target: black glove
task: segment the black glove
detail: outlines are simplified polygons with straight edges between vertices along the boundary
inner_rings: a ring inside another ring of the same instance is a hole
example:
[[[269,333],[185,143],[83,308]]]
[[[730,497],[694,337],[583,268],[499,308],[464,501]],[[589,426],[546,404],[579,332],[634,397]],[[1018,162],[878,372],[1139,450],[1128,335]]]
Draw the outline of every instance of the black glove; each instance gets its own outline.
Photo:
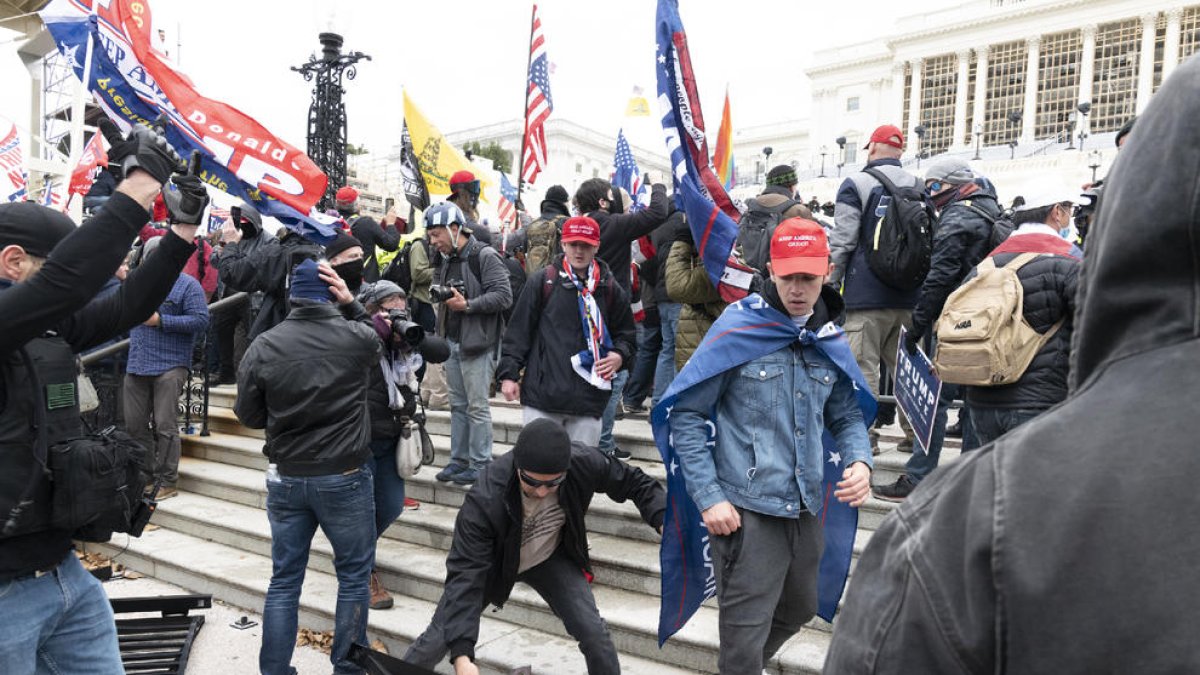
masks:
[[[916,332],[910,331],[905,333],[904,346],[905,349],[910,356],[915,356],[918,350],[919,343],[922,338],[922,335]]]
[[[111,146],[108,155],[110,164],[120,166],[126,178],[136,168],[145,171],[161,184],[165,185],[173,173],[181,169],[182,160],[166,141],[165,133],[161,127],[148,127],[136,124],[127,136],[122,137],[116,125],[107,118],[103,118],[98,125]]]
[[[200,225],[204,211],[209,202],[209,197],[203,183],[198,176],[190,175],[175,175],[171,179],[175,189],[164,189],[162,193],[163,199],[169,213],[170,222],[188,225]]]

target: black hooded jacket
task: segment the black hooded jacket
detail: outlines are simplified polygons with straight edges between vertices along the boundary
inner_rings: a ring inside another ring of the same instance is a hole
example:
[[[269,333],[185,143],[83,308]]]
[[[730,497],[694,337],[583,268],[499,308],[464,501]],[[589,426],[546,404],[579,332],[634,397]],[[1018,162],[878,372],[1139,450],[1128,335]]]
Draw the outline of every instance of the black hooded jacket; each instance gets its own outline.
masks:
[[[520,489],[513,454],[509,452],[491,462],[467,495],[456,519],[453,542],[446,562],[447,574],[441,604],[445,609],[444,635],[451,662],[461,654],[474,658],[474,648],[478,639],[480,614],[488,604],[503,605],[507,600],[517,579],[520,560],[523,510]],[[558,489],[559,504],[566,516],[559,548],[582,570],[591,575],[585,515],[595,494],[603,493],[616,502],[633,501],[645,522],[656,530],[663,525],[666,503],[665,491],[657,481],[640,470],[575,442],[565,482]]]
[[[1180,65],[1151,101],[1112,170],[1085,253],[1077,298],[1069,396],[1060,406],[929,476],[874,534],[854,573],[825,666],[826,673],[1192,673],[1200,671],[1200,642],[1195,639],[1200,592],[1200,528],[1196,528],[1194,476],[1200,475],[1200,417],[1195,414],[1200,394],[1200,136],[1193,114],[1200,106],[1200,59]]]
[[[639,238],[649,234],[666,220],[669,214],[667,194],[665,186],[661,184],[652,185],[650,202],[644,209],[634,212],[615,214],[602,210],[586,214],[600,225],[600,244],[597,257],[608,264],[622,288],[629,292],[632,284],[630,266],[632,261],[631,244]]]
[[[554,258],[552,266],[558,273],[548,279],[545,273],[531,279],[524,287],[504,336],[502,357],[497,370],[498,380],[521,380],[521,404],[547,412],[600,418],[612,392],[594,387],[573,370],[570,358],[586,348],[576,286],[562,271],[563,258],[561,254]],[[606,264],[597,259],[601,271],[595,297],[609,332],[614,351],[621,354],[623,361],[622,369],[632,369],[636,345],[636,330],[627,294],[616,281]]]

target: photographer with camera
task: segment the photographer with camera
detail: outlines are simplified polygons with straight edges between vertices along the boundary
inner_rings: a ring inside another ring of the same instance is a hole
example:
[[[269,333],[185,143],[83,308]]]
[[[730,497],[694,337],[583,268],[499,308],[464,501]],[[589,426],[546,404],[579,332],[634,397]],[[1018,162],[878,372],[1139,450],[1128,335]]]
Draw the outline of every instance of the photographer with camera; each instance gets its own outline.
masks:
[[[494,377],[504,325],[502,314],[513,302],[508,272],[498,253],[465,231],[466,218],[456,204],[445,202],[431,206],[425,213],[425,226],[430,242],[441,253],[430,290],[432,301],[440,304],[438,315],[438,332],[450,342],[450,355],[445,368],[451,411],[451,462],[435,478],[440,481],[468,485],[474,483],[491,458],[493,437],[489,401],[489,389]]]
[[[90,496],[91,490],[67,490],[57,470],[99,439],[83,438],[77,392],[75,355],[147,320],[166,297],[194,249],[193,241],[208,197],[198,176],[172,176],[182,164],[159,130],[138,126],[124,138],[112,123],[104,119],[100,126],[110,144],[109,162],[121,166],[125,177],[101,211],[78,229],[66,215],[28,201],[0,205],[0,385],[0,613],[5,619],[5,630],[0,631],[0,673],[56,672],[65,673],[123,672],[112,609],[100,583],[86,571],[71,550],[73,535],[99,541],[98,527],[140,534],[140,526],[130,522],[129,511],[110,512],[107,508],[123,495],[116,495],[81,521],[74,512],[94,504],[75,501]],[[118,289],[96,300],[95,296],[121,264],[133,239],[149,218],[149,207],[169,179],[179,190],[178,212],[157,253],[130,274]],[[120,487],[134,502],[141,497],[144,483]]]
[[[418,409],[419,372],[426,362],[440,363],[448,357],[449,348],[444,339],[426,334],[423,328],[409,317],[406,293],[395,283],[385,280],[363,286],[359,296],[383,345],[383,353],[376,368],[371,369],[367,398],[370,420],[372,457],[369,461],[375,476],[376,541],[407,506],[414,508],[419,504],[406,498],[403,471],[412,471],[413,467],[401,467],[397,457],[398,445],[402,437],[409,438],[424,427],[426,417]],[[370,609],[388,609],[394,600],[372,570]]]

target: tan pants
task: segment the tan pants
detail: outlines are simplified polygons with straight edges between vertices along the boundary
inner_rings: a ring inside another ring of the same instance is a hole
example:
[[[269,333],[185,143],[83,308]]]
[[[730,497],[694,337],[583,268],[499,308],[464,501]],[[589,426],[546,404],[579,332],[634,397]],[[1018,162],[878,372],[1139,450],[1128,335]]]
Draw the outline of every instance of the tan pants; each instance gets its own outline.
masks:
[[[857,362],[872,392],[879,395],[880,366],[881,362],[894,377],[896,367],[896,357],[901,328],[911,329],[911,310],[901,309],[874,309],[870,310],[848,310],[844,327],[847,337]],[[906,437],[912,438],[911,428],[901,412],[899,418]]]
[[[428,364],[421,385],[421,395],[427,407],[434,410],[449,410],[448,390],[443,364]]]

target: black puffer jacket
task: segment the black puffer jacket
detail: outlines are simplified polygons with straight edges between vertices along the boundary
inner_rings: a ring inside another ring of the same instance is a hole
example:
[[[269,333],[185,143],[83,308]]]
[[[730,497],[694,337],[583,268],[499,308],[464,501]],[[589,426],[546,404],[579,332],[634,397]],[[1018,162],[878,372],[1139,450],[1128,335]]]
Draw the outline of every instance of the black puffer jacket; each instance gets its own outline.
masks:
[[[451,660],[466,654],[473,660],[481,612],[489,604],[501,606],[506,602],[517,579],[520,559],[523,507],[513,454],[509,452],[492,462],[467,495],[457,517],[450,552],[446,562],[447,574],[441,603],[446,610],[444,636]],[[591,574],[587,529],[584,519],[594,494],[604,493],[616,503],[633,500],[644,522],[656,529],[662,526],[666,506],[664,489],[656,480],[641,471],[594,449],[575,443],[564,483],[558,489],[559,504],[565,515],[560,548],[579,568]]]
[[[1012,384],[994,387],[967,387],[966,402],[971,406],[1043,410],[1051,407],[1066,399],[1076,288],[1080,264],[1079,259],[1066,255],[1047,254],[1029,262],[1017,272],[1023,288],[1023,313],[1031,327],[1043,335],[1062,319],[1062,326],[1038,352],[1021,378]],[[1002,267],[1024,252],[1041,252],[1037,245],[1021,246],[1022,240],[1031,240],[1038,236],[1016,235],[1005,242],[1004,252],[994,255],[995,265]],[[976,275],[973,270],[968,279]]]
[[[974,182],[961,187],[951,202],[941,210],[935,232],[930,271],[921,287],[917,304],[913,313],[913,335],[927,336],[941,313],[947,297],[958,288],[966,277],[989,253],[992,223],[1001,213],[992,184],[984,178],[977,178]],[[983,216],[979,211],[986,213],[991,219]]]
[[[612,392],[593,387],[572,369],[571,357],[586,349],[576,287],[562,271],[563,255],[554,258],[552,267],[557,273],[549,279],[545,273],[526,282],[504,337],[503,352],[497,371],[499,380],[521,380],[521,401],[523,405],[553,413],[601,417]],[[636,331],[626,291],[619,285],[605,263],[597,259],[601,271],[595,294],[597,304],[605,320],[615,351],[622,355],[624,369],[631,369],[636,348]],[[545,287],[548,283],[551,287],[547,298]],[[524,379],[519,375],[524,368]]]
[[[359,467],[369,454],[370,431],[367,402],[368,369],[377,367],[382,344],[362,306],[355,301],[339,310],[332,304],[296,307],[282,323],[253,341],[238,369],[238,395],[233,409],[244,426],[266,430],[265,453],[283,475],[300,476],[330,475]]]
[[[1196,487],[1193,477],[1199,475],[1200,325],[1200,202],[1195,197],[1200,165],[1200,130],[1193,117],[1200,104],[1200,58],[1182,63],[1149,103],[1111,171],[1086,248],[1076,302],[1069,396],[1061,405],[931,474],[878,528],[859,560],[833,634],[824,672],[839,675],[1045,673],[1194,673],[1200,671],[1200,642],[1196,638],[1196,610],[1200,603],[1200,530],[1195,524]]]

